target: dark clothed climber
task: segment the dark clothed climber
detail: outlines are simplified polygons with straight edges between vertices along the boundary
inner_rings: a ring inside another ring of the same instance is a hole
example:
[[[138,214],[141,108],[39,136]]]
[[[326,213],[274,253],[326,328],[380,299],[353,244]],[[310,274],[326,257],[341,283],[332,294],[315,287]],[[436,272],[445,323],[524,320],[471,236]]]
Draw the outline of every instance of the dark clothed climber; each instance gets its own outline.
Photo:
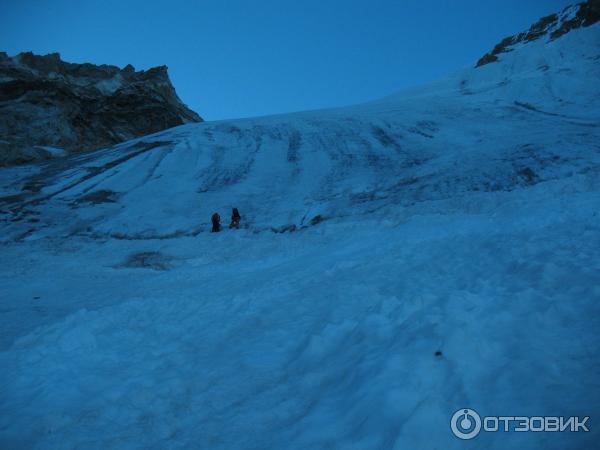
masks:
[[[229,226],[230,229],[239,229],[241,217],[237,208],[233,208],[232,211],[231,222]]]
[[[220,225],[220,216],[219,214],[215,212],[212,216],[211,221],[212,219],[212,232],[219,232],[221,228]]]

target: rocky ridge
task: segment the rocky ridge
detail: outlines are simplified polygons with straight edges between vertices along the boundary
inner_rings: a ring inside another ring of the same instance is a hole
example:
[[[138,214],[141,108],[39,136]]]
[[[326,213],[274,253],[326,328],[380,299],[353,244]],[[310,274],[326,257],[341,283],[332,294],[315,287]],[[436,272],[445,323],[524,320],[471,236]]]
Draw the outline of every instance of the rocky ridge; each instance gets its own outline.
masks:
[[[28,52],[12,57],[0,51],[0,165],[10,165],[37,161],[60,155],[106,147],[134,138],[186,123],[203,121],[201,117],[181,102],[170,80],[165,65],[138,72],[130,64],[123,68],[110,65],[76,64],[62,61],[58,52],[42,56]]]
[[[599,21],[600,19],[600,0],[588,0],[585,2],[566,7],[561,13],[548,15],[535,22],[527,31],[511,36],[505,38],[495,46],[493,50],[479,59],[476,65],[478,67],[497,61],[500,54],[512,51],[517,44],[525,43],[545,37],[551,41],[560,37],[572,30],[582,27],[587,27]]]

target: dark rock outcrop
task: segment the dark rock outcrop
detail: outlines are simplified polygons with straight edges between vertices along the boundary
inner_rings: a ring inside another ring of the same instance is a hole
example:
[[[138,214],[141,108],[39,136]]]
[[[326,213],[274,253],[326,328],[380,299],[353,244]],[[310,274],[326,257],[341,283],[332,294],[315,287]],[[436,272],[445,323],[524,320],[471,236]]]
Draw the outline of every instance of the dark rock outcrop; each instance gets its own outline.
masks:
[[[155,67],[146,71],[136,71],[130,64],[123,69],[109,65],[73,64],[62,61],[57,53],[41,56],[29,52],[10,57],[0,51],[0,165],[18,164],[40,160],[61,154],[91,150],[112,145],[130,139],[186,123],[203,121],[200,116],[185,106],[178,97],[169,79],[166,66]]]
[[[500,54],[512,51],[511,47],[517,44],[532,41],[547,36],[550,41],[559,38],[573,29],[590,26],[600,20],[600,0],[586,0],[588,1],[567,7],[559,14],[553,14],[542,18],[531,26],[527,31],[511,36],[505,38],[495,46],[493,50],[478,60],[476,67],[482,66],[497,61]]]

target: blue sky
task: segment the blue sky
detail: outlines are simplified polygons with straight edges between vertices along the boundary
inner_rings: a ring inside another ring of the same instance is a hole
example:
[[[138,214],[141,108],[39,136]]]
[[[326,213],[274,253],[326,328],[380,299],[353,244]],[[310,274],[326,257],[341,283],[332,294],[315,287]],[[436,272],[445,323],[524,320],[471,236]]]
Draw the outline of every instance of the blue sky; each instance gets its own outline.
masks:
[[[540,17],[560,10],[573,2],[556,0],[507,0],[499,1],[459,0],[335,1],[327,0],[279,1],[205,0],[189,1],[109,0],[97,1],[71,0],[0,0],[0,49],[12,55],[26,50],[44,54],[58,51],[66,61],[114,64],[122,67],[131,62],[138,70],[166,64],[180,98],[207,120],[253,116],[350,104],[371,100],[439,77],[471,64],[503,37],[523,30]]]

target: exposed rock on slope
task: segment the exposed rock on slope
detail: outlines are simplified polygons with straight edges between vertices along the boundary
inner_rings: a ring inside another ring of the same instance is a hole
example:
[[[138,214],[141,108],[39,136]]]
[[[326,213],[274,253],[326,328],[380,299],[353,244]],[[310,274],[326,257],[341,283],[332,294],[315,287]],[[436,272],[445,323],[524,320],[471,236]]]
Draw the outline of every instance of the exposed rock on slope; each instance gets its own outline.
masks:
[[[122,69],[111,65],[73,64],[62,61],[58,53],[41,56],[27,52],[11,57],[0,51],[0,165],[18,164],[47,158],[57,154],[96,149],[186,123],[203,121],[200,116],[185,106],[178,97],[169,79],[166,66],[156,67],[146,71],[136,71],[130,64]]]
[[[556,39],[573,29],[590,26],[600,20],[600,0],[586,0],[588,1],[567,7],[559,14],[553,14],[542,18],[531,26],[528,31],[504,38],[501,42],[496,45],[493,50],[485,55],[477,62],[476,67],[482,66],[498,60],[498,55],[504,53],[512,51],[514,46],[521,43],[528,42],[547,36],[551,40]]]

